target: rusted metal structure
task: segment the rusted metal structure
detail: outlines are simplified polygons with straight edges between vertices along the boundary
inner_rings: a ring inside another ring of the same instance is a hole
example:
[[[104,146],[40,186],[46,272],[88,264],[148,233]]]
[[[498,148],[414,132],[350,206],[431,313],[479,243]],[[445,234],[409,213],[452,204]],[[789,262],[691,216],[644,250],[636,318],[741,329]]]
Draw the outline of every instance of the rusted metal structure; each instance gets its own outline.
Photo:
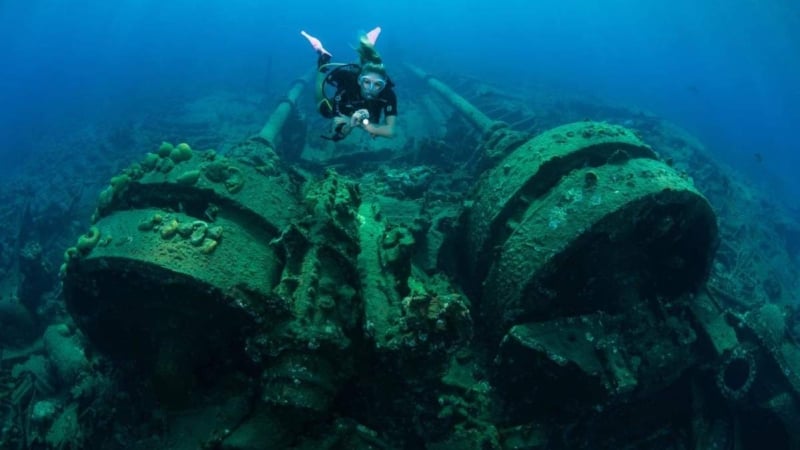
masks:
[[[193,432],[214,448],[413,448],[506,449],[664,447],[673,442],[672,426],[692,430],[695,449],[722,444],[744,449],[771,432],[775,449],[797,447],[800,351],[783,330],[781,313],[766,305],[747,319],[724,310],[704,288],[719,240],[717,218],[710,204],[686,174],[676,169],[634,131],[619,125],[589,121],[565,124],[532,137],[486,115],[439,80],[411,68],[483,133],[481,163],[466,201],[432,202],[396,197],[329,170],[318,177],[301,176],[274,156],[275,140],[302,88],[298,82],[258,135],[229,156],[166,144],[117,176],[101,195],[91,229],[66,254],[62,271],[68,308],[82,332],[111,359],[129,361],[157,402],[192,418]],[[744,403],[765,429],[728,432],[737,422],[724,411]],[[665,407],[638,413],[654,401]],[[211,411],[226,411],[209,425]]]

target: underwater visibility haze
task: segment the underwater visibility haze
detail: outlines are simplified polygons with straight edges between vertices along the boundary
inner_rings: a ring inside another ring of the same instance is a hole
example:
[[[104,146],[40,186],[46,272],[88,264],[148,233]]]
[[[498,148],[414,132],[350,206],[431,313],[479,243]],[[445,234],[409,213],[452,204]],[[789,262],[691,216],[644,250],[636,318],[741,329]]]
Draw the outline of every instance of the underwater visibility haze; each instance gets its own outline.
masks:
[[[0,0],[0,449],[630,449],[800,449],[800,185],[797,135],[800,122],[800,9],[795,2],[652,0],[322,2],[141,0],[99,1]]]

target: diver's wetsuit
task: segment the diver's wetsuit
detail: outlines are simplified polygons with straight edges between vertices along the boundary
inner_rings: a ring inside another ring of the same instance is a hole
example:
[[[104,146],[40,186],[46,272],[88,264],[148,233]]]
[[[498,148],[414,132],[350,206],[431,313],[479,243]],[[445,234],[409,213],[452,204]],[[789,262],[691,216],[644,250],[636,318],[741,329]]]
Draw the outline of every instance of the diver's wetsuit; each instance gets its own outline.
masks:
[[[373,99],[366,99],[362,97],[358,81],[360,66],[356,64],[347,64],[347,65],[333,67],[325,78],[324,83],[330,84],[337,89],[333,97],[320,102],[319,111],[325,118],[331,118],[341,115],[349,117],[359,109],[367,109],[369,113],[369,122],[378,123],[382,115],[387,116],[397,116],[397,101],[391,80],[387,81],[387,86]],[[329,58],[320,58],[319,65],[322,71]]]

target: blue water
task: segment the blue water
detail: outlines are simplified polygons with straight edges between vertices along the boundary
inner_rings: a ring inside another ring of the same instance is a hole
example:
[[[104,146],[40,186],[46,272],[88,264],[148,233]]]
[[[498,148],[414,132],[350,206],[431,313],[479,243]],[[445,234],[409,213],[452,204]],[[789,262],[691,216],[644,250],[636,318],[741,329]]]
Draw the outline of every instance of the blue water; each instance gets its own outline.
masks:
[[[442,70],[462,72],[508,87],[555,86],[590,93],[613,102],[644,109],[673,121],[695,134],[723,161],[743,172],[757,185],[781,189],[789,202],[800,190],[796,169],[800,161],[795,135],[800,116],[800,9],[794,1],[727,0],[723,1],[660,0],[458,1],[334,2],[289,2],[245,0],[209,1],[98,0],[68,1],[4,0],[0,3],[0,159],[4,173],[10,173],[21,160],[35,155],[42,135],[62,133],[86,123],[120,120],[135,112],[159,110],[198,90],[216,86],[228,89],[283,89],[289,81],[313,66],[314,54],[298,33],[302,28],[321,38],[337,59],[355,58],[351,48],[358,31],[383,26],[379,47],[389,67],[399,61],[411,61],[434,73]]]

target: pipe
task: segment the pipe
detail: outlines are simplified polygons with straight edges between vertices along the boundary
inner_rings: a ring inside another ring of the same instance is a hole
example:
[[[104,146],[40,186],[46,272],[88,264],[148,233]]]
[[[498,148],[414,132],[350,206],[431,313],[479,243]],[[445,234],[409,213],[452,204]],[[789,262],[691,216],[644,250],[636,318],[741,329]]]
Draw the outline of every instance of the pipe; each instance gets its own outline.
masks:
[[[460,95],[455,92],[448,86],[425,72],[421,69],[411,64],[406,64],[410,71],[424,80],[435,90],[440,94],[470,121],[484,132],[488,132],[495,122]]]
[[[310,77],[306,76],[294,81],[286,96],[278,105],[272,113],[263,127],[257,135],[267,141],[270,146],[274,149],[275,143],[275,139],[285,124],[288,118],[290,113],[303,89],[308,82]]]

